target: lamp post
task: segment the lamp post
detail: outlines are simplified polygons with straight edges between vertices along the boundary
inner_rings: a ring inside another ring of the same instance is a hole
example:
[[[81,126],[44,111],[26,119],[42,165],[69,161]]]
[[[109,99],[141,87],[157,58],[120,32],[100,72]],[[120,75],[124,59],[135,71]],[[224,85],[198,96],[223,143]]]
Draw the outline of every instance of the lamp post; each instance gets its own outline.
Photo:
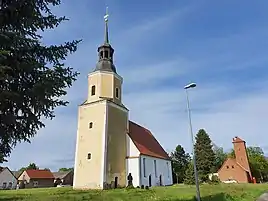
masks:
[[[198,175],[196,163],[196,159],[194,147],[194,138],[192,126],[191,115],[189,99],[188,93],[188,89],[197,87],[195,83],[191,83],[187,85],[184,88],[186,92],[187,104],[188,115],[189,121],[189,126],[192,142],[193,161],[194,165],[195,182],[196,188],[196,197],[197,201],[201,201],[200,196],[199,183],[198,179]]]

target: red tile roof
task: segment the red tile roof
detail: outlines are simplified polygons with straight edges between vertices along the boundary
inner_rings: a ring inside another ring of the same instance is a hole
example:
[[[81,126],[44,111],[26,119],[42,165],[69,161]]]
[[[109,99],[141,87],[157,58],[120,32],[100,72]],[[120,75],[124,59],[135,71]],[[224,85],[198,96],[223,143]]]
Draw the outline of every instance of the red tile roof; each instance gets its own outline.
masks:
[[[50,172],[52,171],[46,170],[36,170],[30,169],[32,170],[26,170],[26,172],[31,179],[54,179],[54,177],[52,173]]]
[[[147,129],[131,121],[129,121],[129,132],[128,134],[137,148],[140,152],[140,154],[158,158],[165,159],[170,159],[168,155],[159,143],[154,137],[151,132]]]

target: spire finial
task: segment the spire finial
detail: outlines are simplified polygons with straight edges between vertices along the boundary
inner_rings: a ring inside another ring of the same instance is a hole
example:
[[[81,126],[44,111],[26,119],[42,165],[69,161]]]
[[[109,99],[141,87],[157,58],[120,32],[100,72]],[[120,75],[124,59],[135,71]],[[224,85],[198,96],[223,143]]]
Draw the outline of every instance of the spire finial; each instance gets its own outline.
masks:
[[[106,7],[106,13],[104,17],[105,25],[105,37],[104,42],[105,44],[109,44],[108,29],[108,18],[109,16],[108,11],[108,7]]]

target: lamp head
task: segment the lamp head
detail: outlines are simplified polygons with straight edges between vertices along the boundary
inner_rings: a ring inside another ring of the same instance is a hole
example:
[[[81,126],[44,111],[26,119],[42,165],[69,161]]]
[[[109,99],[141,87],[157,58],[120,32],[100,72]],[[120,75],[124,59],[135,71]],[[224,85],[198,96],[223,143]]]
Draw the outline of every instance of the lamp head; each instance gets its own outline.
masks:
[[[194,88],[196,87],[196,83],[191,83],[187,85],[183,88],[185,89]]]

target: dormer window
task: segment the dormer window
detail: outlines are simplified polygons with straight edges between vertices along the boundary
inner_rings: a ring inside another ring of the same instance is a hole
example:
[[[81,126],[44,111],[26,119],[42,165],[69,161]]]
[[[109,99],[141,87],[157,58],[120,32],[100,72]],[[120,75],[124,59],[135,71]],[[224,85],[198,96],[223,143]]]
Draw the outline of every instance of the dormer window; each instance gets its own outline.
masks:
[[[115,90],[115,94],[116,98],[119,98],[119,88],[116,88]]]
[[[96,92],[96,86],[94,84],[91,88],[91,96],[94,96]]]

